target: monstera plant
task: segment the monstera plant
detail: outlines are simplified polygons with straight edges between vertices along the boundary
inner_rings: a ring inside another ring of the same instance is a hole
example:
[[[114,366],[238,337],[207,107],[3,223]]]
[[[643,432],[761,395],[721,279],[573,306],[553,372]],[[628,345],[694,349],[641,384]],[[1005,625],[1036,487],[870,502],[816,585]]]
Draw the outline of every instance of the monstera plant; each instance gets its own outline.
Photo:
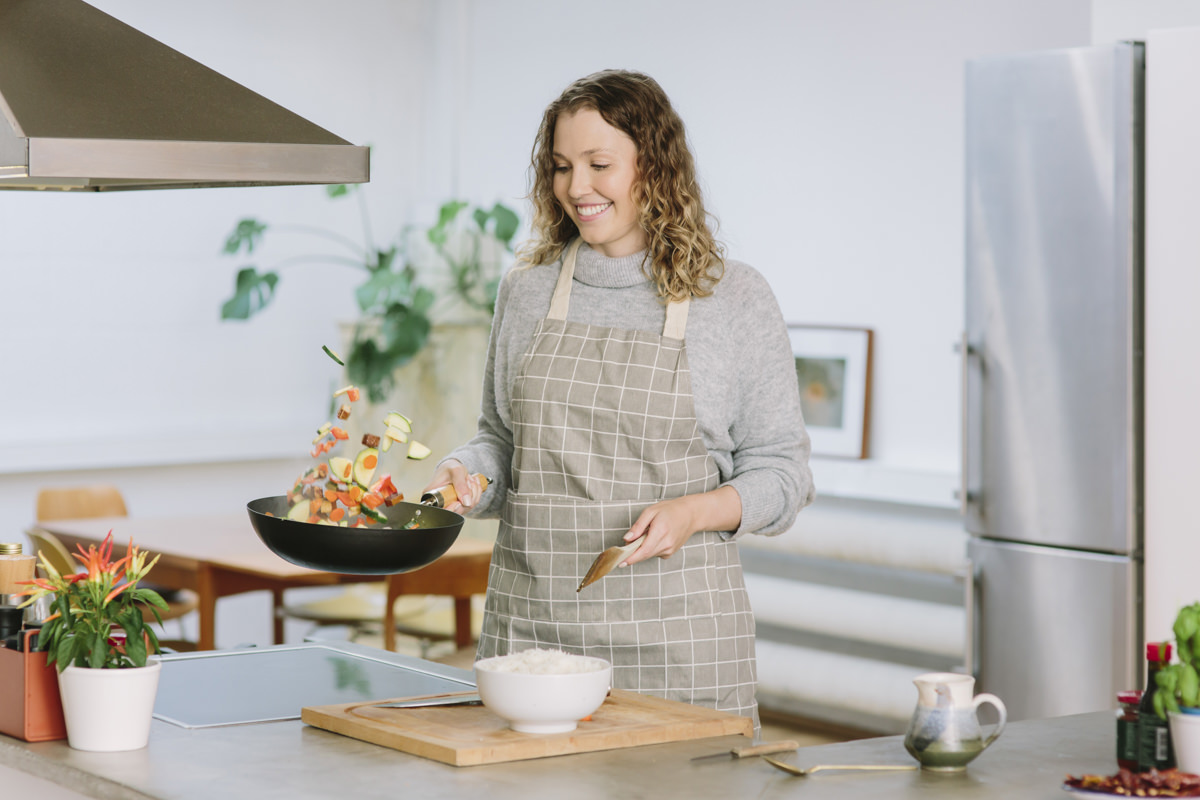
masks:
[[[437,222],[421,231],[410,225],[402,228],[396,239],[382,248],[371,241],[370,226],[365,223],[362,243],[333,230],[307,226],[279,226],[276,230],[319,239],[334,246],[338,252],[296,256],[264,270],[253,264],[242,265],[235,276],[234,294],[220,308],[223,320],[247,320],[265,308],[274,298],[283,268],[314,263],[349,266],[361,270],[364,278],[353,290],[360,313],[350,346],[344,357],[348,380],[365,390],[372,402],[381,402],[392,390],[396,370],[417,355],[427,342],[434,319],[438,288],[431,276],[441,275],[446,292],[466,306],[489,315],[494,312],[496,293],[504,261],[513,252],[512,241],[520,224],[516,212],[498,202],[489,209],[453,199],[440,205]],[[270,227],[256,218],[240,219],[224,243],[225,255],[253,255]],[[331,200],[358,194],[364,223],[368,215],[359,185],[335,185],[324,187]],[[416,257],[432,260],[429,266],[418,269]],[[414,242],[413,233],[423,234]]]

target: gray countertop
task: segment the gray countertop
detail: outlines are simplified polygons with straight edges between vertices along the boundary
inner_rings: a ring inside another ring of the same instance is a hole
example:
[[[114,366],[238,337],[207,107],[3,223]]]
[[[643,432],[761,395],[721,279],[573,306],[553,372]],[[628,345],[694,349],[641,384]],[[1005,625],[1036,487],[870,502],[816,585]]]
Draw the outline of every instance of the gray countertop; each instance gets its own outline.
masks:
[[[455,767],[348,738],[291,721],[190,729],[155,720],[147,749],[122,753],[91,753],[69,749],[65,741],[26,743],[0,734],[0,763],[95,798],[206,800],[213,797],[297,800],[346,796],[358,799],[399,797],[576,800],[688,796],[856,798],[1063,798],[1062,784],[1067,774],[1115,773],[1115,725],[1112,711],[1088,714],[1015,723],[963,773],[949,775],[927,772],[821,772],[806,778],[790,777],[758,759],[715,759],[694,763],[689,759],[746,742],[742,737],[726,737],[480,766]],[[834,763],[912,763],[899,735],[805,748],[781,758],[800,766]]]

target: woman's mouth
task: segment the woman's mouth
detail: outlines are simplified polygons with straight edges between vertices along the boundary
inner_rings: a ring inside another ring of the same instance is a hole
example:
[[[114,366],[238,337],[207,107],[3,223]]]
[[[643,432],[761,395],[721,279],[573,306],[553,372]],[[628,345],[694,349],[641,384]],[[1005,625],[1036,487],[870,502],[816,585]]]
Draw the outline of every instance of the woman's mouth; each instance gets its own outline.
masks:
[[[612,206],[612,202],[600,204],[580,205],[576,206],[578,217],[581,222],[588,222],[594,220],[599,217]]]

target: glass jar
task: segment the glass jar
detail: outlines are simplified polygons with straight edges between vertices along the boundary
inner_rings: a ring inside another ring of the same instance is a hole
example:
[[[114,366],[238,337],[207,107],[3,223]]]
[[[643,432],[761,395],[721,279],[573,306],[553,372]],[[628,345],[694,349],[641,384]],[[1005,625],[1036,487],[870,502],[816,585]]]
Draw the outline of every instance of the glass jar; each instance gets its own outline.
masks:
[[[1136,772],[1138,768],[1138,731],[1139,705],[1143,691],[1133,690],[1118,693],[1117,697],[1120,707],[1117,711],[1116,722],[1116,758],[1118,767]]]

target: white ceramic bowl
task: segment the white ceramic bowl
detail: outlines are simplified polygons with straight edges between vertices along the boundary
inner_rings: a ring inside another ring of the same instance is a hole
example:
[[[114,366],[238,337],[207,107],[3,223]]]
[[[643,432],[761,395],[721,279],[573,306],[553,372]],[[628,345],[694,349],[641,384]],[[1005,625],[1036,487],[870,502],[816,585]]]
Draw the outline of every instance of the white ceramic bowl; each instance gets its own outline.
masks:
[[[504,656],[476,661],[474,671],[479,694],[484,706],[509,722],[512,729],[521,732],[542,734],[568,732],[577,728],[577,722],[597,710],[605,700],[611,684],[611,664],[603,659],[572,655],[573,659],[589,662],[596,668],[583,672],[557,673],[536,673],[495,670],[498,663]]]

